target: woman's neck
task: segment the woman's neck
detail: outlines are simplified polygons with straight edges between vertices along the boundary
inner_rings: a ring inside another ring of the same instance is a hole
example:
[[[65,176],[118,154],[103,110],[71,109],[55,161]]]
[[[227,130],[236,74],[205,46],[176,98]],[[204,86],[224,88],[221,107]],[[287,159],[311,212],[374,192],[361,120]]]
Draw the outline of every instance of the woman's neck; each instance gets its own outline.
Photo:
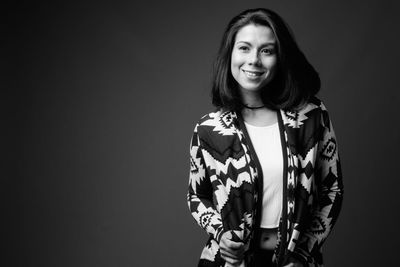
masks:
[[[253,91],[241,90],[241,94],[243,106],[244,106],[241,112],[244,120],[248,123],[255,126],[266,126],[271,125],[277,122],[277,113],[276,111],[266,107],[262,100],[259,91]]]
[[[255,108],[264,106],[264,104],[258,92],[244,92],[242,91],[241,93],[243,105],[251,109],[251,108]]]
[[[243,118],[245,122],[254,126],[266,126],[271,125],[277,122],[277,112],[274,110],[265,107],[257,109],[253,109],[243,108],[241,112]]]

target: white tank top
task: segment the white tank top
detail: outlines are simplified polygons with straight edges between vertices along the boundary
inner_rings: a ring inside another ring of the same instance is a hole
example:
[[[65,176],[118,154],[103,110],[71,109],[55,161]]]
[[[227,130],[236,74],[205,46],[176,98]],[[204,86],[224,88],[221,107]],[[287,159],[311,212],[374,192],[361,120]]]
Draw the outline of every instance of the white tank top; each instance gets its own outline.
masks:
[[[282,209],[283,185],[283,157],[278,122],[268,126],[254,126],[245,122],[246,127],[261,166],[263,175],[263,189],[262,210],[260,228],[274,228],[278,227]]]

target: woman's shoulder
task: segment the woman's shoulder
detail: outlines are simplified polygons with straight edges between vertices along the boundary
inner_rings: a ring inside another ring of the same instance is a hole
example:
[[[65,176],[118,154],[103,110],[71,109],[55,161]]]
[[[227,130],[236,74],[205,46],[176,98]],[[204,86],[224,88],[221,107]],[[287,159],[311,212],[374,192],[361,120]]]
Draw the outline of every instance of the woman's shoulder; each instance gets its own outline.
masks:
[[[231,128],[236,120],[237,116],[235,112],[227,110],[218,109],[204,115],[198,120],[197,125],[203,127],[213,127],[211,126],[218,127]]]
[[[309,114],[316,113],[316,114],[325,112],[328,110],[327,109],[324,103],[319,97],[315,96],[313,96],[303,105],[301,107],[294,111],[290,111],[288,112],[303,114]]]
[[[321,117],[325,117],[328,115],[326,107],[324,103],[320,98],[314,96],[309,99],[310,100],[299,108],[294,110],[282,110],[283,119],[286,125],[287,123],[294,128],[298,128],[303,125],[307,122],[307,124],[319,124],[321,121]]]
[[[301,107],[298,111],[300,113],[307,113],[313,110],[317,112],[323,111],[326,110],[325,104],[324,103],[320,98],[316,96],[312,96],[306,104]]]
[[[235,112],[227,110],[218,109],[208,113],[204,115],[197,121],[195,130],[200,133],[201,132],[208,135],[213,133],[225,136],[228,135],[233,135],[236,130],[236,126],[237,116]]]

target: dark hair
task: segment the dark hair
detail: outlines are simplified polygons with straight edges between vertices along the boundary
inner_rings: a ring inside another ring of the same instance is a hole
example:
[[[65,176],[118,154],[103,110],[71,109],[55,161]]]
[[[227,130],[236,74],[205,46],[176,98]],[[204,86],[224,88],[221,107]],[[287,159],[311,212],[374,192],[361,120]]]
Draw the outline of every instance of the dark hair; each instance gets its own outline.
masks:
[[[264,104],[273,109],[283,109],[287,110],[300,108],[304,104],[319,91],[321,83],[318,73],[308,61],[305,56],[299,48],[289,27],[278,14],[268,9],[260,8],[246,10],[233,18],[229,23],[224,33],[216,60],[214,64],[212,91],[212,102],[216,107],[234,110],[241,110],[242,104],[237,83],[232,76],[230,68],[232,51],[237,32],[243,27],[250,24],[260,25],[269,27],[274,34],[277,42],[278,70],[271,82],[267,84],[269,90],[261,90],[261,96]]]

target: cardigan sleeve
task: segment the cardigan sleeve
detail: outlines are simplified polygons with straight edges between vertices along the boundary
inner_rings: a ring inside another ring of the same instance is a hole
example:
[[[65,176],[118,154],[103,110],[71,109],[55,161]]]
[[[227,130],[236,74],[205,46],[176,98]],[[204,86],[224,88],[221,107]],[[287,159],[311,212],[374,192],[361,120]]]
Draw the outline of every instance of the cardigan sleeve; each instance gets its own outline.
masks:
[[[187,196],[189,209],[192,215],[201,228],[202,228],[218,242],[220,241],[221,235],[223,228],[221,216],[219,212],[216,209],[213,203],[213,190],[212,186],[205,162],[203,153],[203,149],[197,130],[200,125],[196,125],[191,141],[190,148],[190,164],[189,187]]]
[[[298,258],[302,258],[309,262],[309,256],[314,252],[319,250],[331,231],[338,217],[341,208],[343,196],[343,188],[342,175],[338,152],[338,147],[335,134],[333,129],[332,124],[325,106],[321,102],[321,113],[318,140],[314,173],[314,184],[317,198],[313,200],[310,219],[302,234],[300,236],[294,252]]]

